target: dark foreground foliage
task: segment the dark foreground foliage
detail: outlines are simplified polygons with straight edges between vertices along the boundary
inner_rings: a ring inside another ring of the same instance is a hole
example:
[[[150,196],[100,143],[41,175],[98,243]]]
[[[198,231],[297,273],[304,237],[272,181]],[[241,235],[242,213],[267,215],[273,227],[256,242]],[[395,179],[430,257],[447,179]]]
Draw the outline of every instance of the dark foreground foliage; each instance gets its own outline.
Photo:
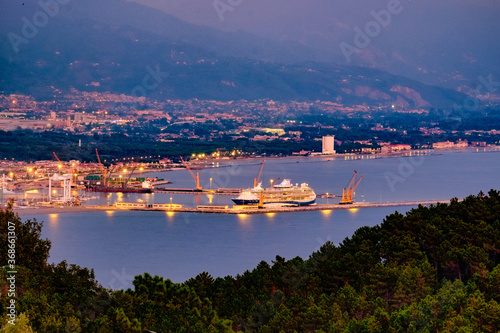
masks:
[[[14,221],[19,229],[19,263],[17,281],[18,330],[29,333],[28,326],[38,332],[273,332],[499,332],[500,326],[500,192],[492,190],[486,195],[470,196],[461,202],[455,199],[449,204],[413,209],[404,216],[398,213],[388,216],[380,226],[361,228],[337,246],[328,242],[306,260],[297,257],[288,261],[278,255],[271,265],[263,261],[256,268],[235,277],[215,278],[204,272],[180,285],[148,273],[134,278],[134,290],[114,291],[104,289],[95,281],[93,271],[63,262],[56,265],[46,263],[50,243],[40,239],[40,225],[36,221],[22,222],[9,210],[0,212],[1,250],[5,250],[7,221]],[[3,287],[0,296],[3,332],[13,328],[6,323],[6,309],[8,298]],[[7,286],[6,269],[0,275],[0,285]],[[6,265],[6,257],[0,256],[0,265]],[[34,247],[26,247],[23,237]]]

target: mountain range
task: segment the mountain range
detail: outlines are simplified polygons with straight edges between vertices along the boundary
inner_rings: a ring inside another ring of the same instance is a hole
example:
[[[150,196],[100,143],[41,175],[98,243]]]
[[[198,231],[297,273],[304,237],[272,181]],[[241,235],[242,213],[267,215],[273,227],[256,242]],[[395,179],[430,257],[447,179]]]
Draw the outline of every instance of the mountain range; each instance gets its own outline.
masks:
[[[478,77],[491,75],[500,79],[500,46],[495,31],[500,31],[500,0],[418,0],[365,0],[349,1],[327,0],[270,0],[235,1],[219,0],[215,1],[195,0],[186,1],[140,0],[130,0],[158,8],[192,23],[205,25],[228,32],[241,30],[277,41],[299,44],[310,49],[308,60],[376,68],[431,84],[453,88],[476,87]],[[369,44],[347,60],[340,47],[341,43],[353,44],[357,27],[365,33],[367,25],[375,30]],[[213,4],[222,2],[235,4],[231,9],[223,12],[223,20],[218,16]],[[397,9],[388,17],[384,17],[391,5]],[[378,31],[371,23],[383,22],[383,27]]]
[[[364,104],[372,106],[386,106],[392,104],[403,107],[449,107],[456,103],[461,104],[467,96],[451,89],[424,84],[416,80],[373,68],[316,61],[311,61],[314,57],[314,48],[295,41],[278,41],[257,36],[243,31],[225,32],[204,26],[188,23],[166,13],[139,4],[116,0],[87,0],[83,1],[59,0],[47,0],[46,6],[36,2],[1,2],[3,19],[0,23],[0,90],[9,93],[24,93],[49,98],[59,91],[67,91],[71,88],[83,91],[103,91],[166,99],[184,99],[191,98],[224,100],[269,98],[279,100],[328,100],[346,104]]]

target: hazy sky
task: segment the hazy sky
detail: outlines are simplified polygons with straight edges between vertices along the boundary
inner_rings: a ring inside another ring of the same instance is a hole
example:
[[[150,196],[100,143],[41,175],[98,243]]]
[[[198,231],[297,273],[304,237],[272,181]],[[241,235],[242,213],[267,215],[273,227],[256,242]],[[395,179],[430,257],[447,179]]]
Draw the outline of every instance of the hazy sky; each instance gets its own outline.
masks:
[[[371,10],[383,10],[390,2],[400,0],[364,0],[351,1],[329,0],[169,0],[127,0],[140,3],[163,10],[191,23],[206,25],[222,30],[235,30],[240,29],[259,34],[283,34],[295,26],[310,25],[316,27],[320,26],[325,29],[333,29],[346,25],[352,25],[361,23],[368,18]],[[462,15],[476,15],[468,9],[486,7],[500,15],[500,0],[421,0],[417,1],[405,0],[400,1],[402,7],[412,8],[412,12],[407,15],[425,22],[426,11],[446,9],[451,14],[447,17],[449,22],[428,22],[435,25],[456,23],[453,19]],[[219,13],[215,8],[214,3],[219,4]]]

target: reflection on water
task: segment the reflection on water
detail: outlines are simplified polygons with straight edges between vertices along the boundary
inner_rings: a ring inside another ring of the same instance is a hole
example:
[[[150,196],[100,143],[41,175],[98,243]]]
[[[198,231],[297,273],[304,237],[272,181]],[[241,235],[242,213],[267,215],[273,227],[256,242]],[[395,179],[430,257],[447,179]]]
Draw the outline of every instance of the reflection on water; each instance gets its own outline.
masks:
[[[322,210],[321,213],[326,216],[329,216],[332,212],[332,210]]]
[[[53,230],[57,230],[59,223],[59,214],[49,214],[48,222],[51,229],[52,228]]]

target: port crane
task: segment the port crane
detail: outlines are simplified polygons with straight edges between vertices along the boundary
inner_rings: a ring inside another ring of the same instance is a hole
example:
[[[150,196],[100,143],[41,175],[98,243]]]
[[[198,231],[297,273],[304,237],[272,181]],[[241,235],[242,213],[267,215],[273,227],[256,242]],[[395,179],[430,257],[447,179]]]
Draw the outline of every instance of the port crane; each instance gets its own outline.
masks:
[[[181,156],[181,160],[184,165],[186,168],[190,173],[193,179],[195,180],[196,184],[196,191],[202,191],[202,187],[200,185],[200,179],[199,172],[197,172],[196,177],[194,174],[187,164],[183,159]]]
[[[362,179],[363,179],[364,175],[361,176],[357,182],[356,181],[357,170],[354,170],[354,174],[352,178],[347,187],[343,189],[343,193],[341,202],[339,203],[343,205],[348,204],[353,204],[354,202],[355,191]]]
[[[59,158],[55,152],[53,152],[53,155],[59,163],[58,168],[61,169],[65,166],[64,165],[63,163]],[[70,172],[72,176],[74,172],[73,171],[73,167],[70,167]]]
[[[261,175],[262,173],[265,161],[264,159],[260,168],[260,170],[257,178],[254,179],[254,187],[257,187],[258,183],[259,185]]]
[[[61,169],[62,169],[62,168],[64,165],[62,161],[60,160],[55,152],[53,152],[53,154],[56,159],[59,163],[58,168]],[[72,171],[71,169],[71,173],[73,173]]]
[[[278,184],[277,183],[281,178],[279,177],[275,180],[271,179],[271,187],[275,187],[273,186]]]
[[[103,186],[106,187],[107,185],[107,170],[101,162],[100,158],[97,147],[95,150],[99,165],[101,169],[101,171],[103,175]]]
[[[61,163],[62,166],[62,162],[58,157],[54,151],[53,154],[56,159],[59,163]]]
[[[136,168],[137,167],[133,167],[131,170],[131,171],[128,177],[125,181],[123,185],[124,189],[127,189],[128,183],[130,181],[131,177],[134,172]]]

